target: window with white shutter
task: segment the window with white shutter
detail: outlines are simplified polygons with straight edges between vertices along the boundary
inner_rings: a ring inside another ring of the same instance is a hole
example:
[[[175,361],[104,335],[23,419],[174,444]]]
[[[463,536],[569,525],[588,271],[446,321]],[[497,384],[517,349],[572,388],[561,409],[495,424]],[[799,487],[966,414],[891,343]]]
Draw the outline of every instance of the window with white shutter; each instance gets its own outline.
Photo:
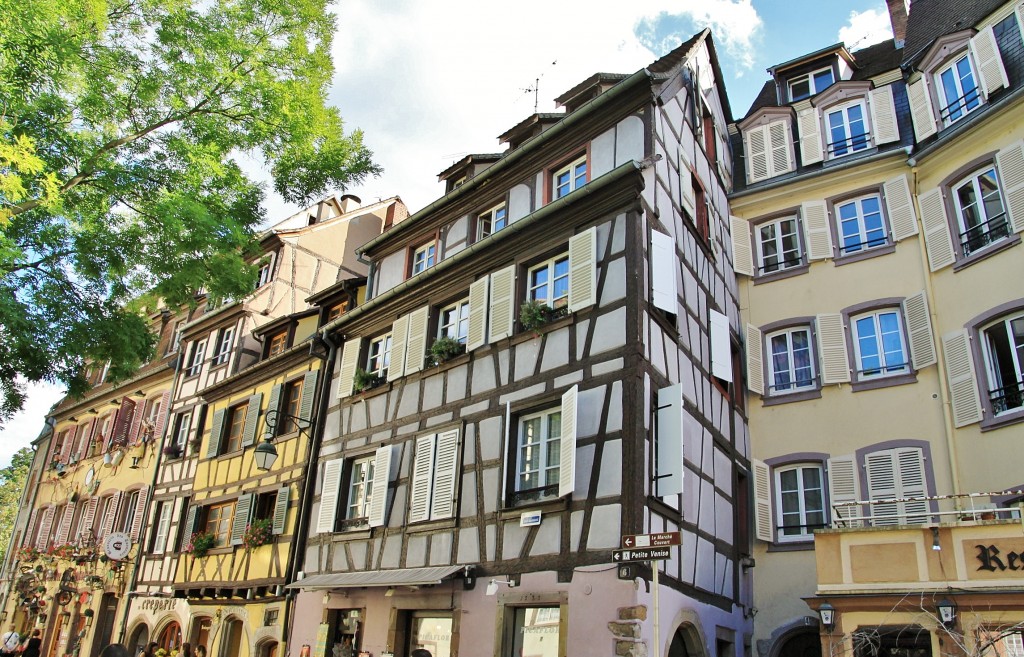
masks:
[[[860,478],[859,471],[855,457],[850,455],[829,458],[827,462],[827,476],[829,484],[829,500],[831,507],[830,515],[835,526],[840,527],[853,527],[860,526],[862,522],[856,519],[863,515],[860,506],[851,503],[859,501]]]
[[[654,477],[655,493],[659,498],[683,493],[684,479],[683,444],[684,412],[681,383],[658,389],[657,408],[657,421],[655,437],[656,443]]]
[[[866,479],[868,483],[868,498],[871,502],[871,517],[873,526],[905,524],[920,524],[928,521],[929,502],[919,499],[907,500],[907,498],[920,498],[927,495],[927,484],[924,458],[921,448],[897,448],[868,453],[865,457]],[[885,500],[904,500],[890,502]]]
[[[341,458],[325,462],[323,473],[320,502],[316,529],[317,533],[329,533],[334,531],[342,474],[342,470],[344,462]]]
[[[578,386],[574,386],[562,395],[560,405],[540,411],[520,415],[515,425],[516,429],[510,449],[515,450],[511,462],[515,475],[510,487],[514,492],[513,501],[517,502],[567,496],[573,492],[575,480],[576,418],[578,402]]]
[[[456,503],[455,491],[457,482],[459,459],[459,429],[453,429],[442,433],[419,436],[415,441],[415,451],[410,492],[409,515],[409,522],[415,522],[448,518],[453,516]]]
[[[754,517],[755,523],[755,535],[760,540],[773,543],[775,536],[775,531],[772,519],[771,490],[770,469],[765,463],[753,459],[751,463],[753,471],[755,511]]]
[[[678,310],[678,296],[676,284],[678,265],[674,239],[670,236],[657,231],[651,231],[651,262],[650,275],[652,290],[652,302],[654,306],[672,314],[676,314]]]

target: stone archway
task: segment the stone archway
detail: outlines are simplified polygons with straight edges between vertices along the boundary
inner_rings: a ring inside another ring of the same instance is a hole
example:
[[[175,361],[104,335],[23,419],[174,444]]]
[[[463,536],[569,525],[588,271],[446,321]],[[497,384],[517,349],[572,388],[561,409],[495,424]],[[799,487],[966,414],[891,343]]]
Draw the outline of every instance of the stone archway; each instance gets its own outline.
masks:
[[[699,634],[694,626],[687,623],[683,623],[677,628],[668,647],[667,657],[704,657],[704,652]]]
[[[138,655],[139,651],[145,648],[149,641],[149,629],[146,623],[139,623],[130,633],[126,647],[130,655]]]
[[[783,637],[778,641],[777,648],[774,652],[776,657],[822,657],[821,648],[821,639],[817,630],[810,628],[804,628],[792,632]]]

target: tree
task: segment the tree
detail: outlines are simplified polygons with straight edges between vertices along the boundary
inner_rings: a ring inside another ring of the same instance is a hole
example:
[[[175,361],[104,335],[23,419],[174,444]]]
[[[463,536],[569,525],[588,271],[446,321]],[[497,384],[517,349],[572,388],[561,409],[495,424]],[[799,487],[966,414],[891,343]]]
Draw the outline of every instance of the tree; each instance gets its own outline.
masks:
[[[253,288],[254,231],[261,222],[263,190],[238,164],[242,154],[267,163],[275,190],[288,201],[302,203],[380,173],[358,131],[345,134],[339,112],[325,103],[333,71],[330,50],[335,25],[324,0],[0,0],[0,423],[23,404],[23,381],[63,381],[73,395],[85,391],[84,366],[89,362],[110,362],[110,378],[124,379],[152,356],[153,338],[136,300],[144,293],[176,307],[193,302],[200,289],[222,298],[240,297]]]
[[[10,548],[10,542],[18,512],[21,504],[21,499],[33,457],[33,451],[29,447],[24,447],[14,454],[10,465],[0,470],[0,551],[0,563],[4,563]]]

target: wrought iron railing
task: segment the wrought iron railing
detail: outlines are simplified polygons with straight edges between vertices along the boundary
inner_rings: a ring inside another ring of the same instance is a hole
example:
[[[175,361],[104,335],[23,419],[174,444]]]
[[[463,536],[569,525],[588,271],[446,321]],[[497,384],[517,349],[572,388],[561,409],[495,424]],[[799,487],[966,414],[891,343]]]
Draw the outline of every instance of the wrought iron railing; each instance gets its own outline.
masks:
[[[851,242],[847,240],[843,241],[839,248],[841,255],[846,255],[860,251],[864,249],[872,248],[885,245],[887,242],[887,238],[883,236],[857,242]]]
[[[951,102],[940,110],[940,117],[944,124],[948,125],[958,120],[968,113],[974,110],[980,103],[980,96],[977,87],[968,90],[962,95]],[[955,110],[957,115],[953,116]]]
[[[856,134],[842,140],[830,142],[827,147],[829,156],[832,157],[842,156],[850,153],[869,148],[871,135],[868,131],[863,133]]]
[[[989,396],[995,415],[1006,411],[1024,406],[1024,381],[1017,381],[1017,382],[1004,387],[989,391]]]
[[[987,245],[1011,235],[1005,211],[959,234],[963,256],[965,257]]]
[[[802,265],[804,261],[802,256],[798,255],[794,258],[790,258],[779,260],[769,264],[763,264],[758,267],[759,274],[765,274],[783,270]]]

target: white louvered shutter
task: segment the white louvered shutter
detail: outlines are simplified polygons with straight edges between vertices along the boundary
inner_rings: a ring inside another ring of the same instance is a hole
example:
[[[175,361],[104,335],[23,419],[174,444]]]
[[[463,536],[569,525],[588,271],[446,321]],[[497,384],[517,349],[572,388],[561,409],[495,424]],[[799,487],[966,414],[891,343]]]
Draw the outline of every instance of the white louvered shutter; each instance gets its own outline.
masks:
[[[838,314],[821,314],[816,316],[816,323],[820,361],[820,370],[823,384],[837,384],[851,381],[847,350],[847,344],[842,316]]]
[[[730,228],[733,250],[733,266],[735,273],[750,276],[754,276],[753,253],[749,224],[746,220],[730,215]]]
[[[387,498],[390,479],[394,448],[387,446],[379,447],[375,454],[373,483],[372,484],[369,517],[369,527],[375,527],[384,526],[386,522]]]
[[[971,352],[969,335],[966,329],[944,335],[942,339],[954,423],[957,428],[982,421],[982,410],[974,364]]]
[[[921,142],[935,134],[937,130],[935,114],[932,104],[926,78],[923,76],[916,81],[908,84],[907,89],[916,141]]]
[[[272,524],[272,535],[279,535],[283,534],[286,528],[287,520],[287,513],[290,500],[290,486],[286,485],[278,489],[273,515]]]
[[[916,371],[937,363],[937,354],[932,329],[932,325],[928,303],[924,291],[906,298],[902,303],[902,307],[907,326],[912,365]]]
[[[255,445],[258,422],[260,415],[263,393],[257,393],[249,397],[243,433],[242,447]]]
[[[679,148],[679,182],[680,186],[682,207],[691,217],[695,215],[696,211],[696,200],[694,192],[691,167],[691,163],[688,160],[684,149]]]
[[[1021,34],[1024,34],[1024,0],[1021,0],[1016,3],[1015,12],[1017,20],[1018,28]]]
[[[883,185],[886,207],[890,222],[893,240],[897,242],[908,237],[918,234],[918,227],[908,180],[906,174],[887,180]]]
[[[891,85],[886,85],[879,88],[870,90],[868,94],[868,100],[870,108],[872,124],[873,141],[876,146],[894,142],[900,139],[894,99]]]
[[[730,329],[728,317],[720,312],[709,310],[710,345],[711,355],[711,371],[714,377],[731,382],[733,377]]]
[[[230,536],[230,544],[233,546],[242,544],[245,531],[249,523],[252,509],[253,495],[248,493],[239,496],[236,503]]]
[[[821,260],[833,257],[833,247],[827,207],[825,201],[808,201],[801,204],[801,215],[805,232],[808,260]]]
[[[797,119],[798,123],[801,158],[804,166],[824,160],[818,109],[811,107],[799,111]]]
[[[924,457],[921,448],[897,448],[894,455],[896,464],[898,489],[897,493],[900,498],[922,498],[928,495]],[[921,524],[927,522],[929,517],[929,502],[925,500],[912,500],[900,504],[901,523],[910,524]]]
[[[855,502],[859,500],[859,473],[855,457],[850,455],[829,458],[827,462],[829,490],[829,500],[832,507],[830,515],[834,525],[841,527],[854,527],[861,526],[862,522],[858,520],[846,520],[861,515],[860,506],[848,506],[836,508],[836,505]]]
[[[55,512],[55,508],[51,505],[45,509],[41,517],[35,547],[40,550],[46,549],[49,541]]]
[[[763,353],[763,335],[759,329],[747,323],[746,328],[746,353],[747,385],[748,389],[761,395],[765,395]]]
[[[483,277],[470,285],[468,298],[469,306],[469,320],[467,334],[467,351],[472,351],[487,343],[487,313],[488,305],[489,277]]]
[[[101,532],[100,539],[109,535],[112,531],[118,515],[120,503],[123,493],[119,491],[110,496],[111,503],[103,519],[103,523]]]
[[[358,338],[352,338],[347,340],[344,344],[339,365],[338,376],[339,381],[338,398],[344,398],[350,396],[353,392],[355,373],[358,366],[358,360],[361,349],[361,340]]]
[[[409,517],[409,523],[429,520],[433,478],[434,460],[434,451],[436,434],[429,434],[415,438],[415,453],[410,490]]]
[[[325,463],[321,496],[316,529],[317,533],[330,533],[334,530],[341,483],[343,459],[336,459]]]
[[[409,324],[407,344],[407,353],[404,371],[408,374],[421,371],[425,360],[427,349],[427,331],[430,307],[425,306],[409,314]]]
[[[925,246],[929,261],[930,270],[934,272],[953,264],[955,260],[955,254],[951,236],[942,192],[940,188],[936,188],[919,195],[918,199],[924,232]]]
[[[80,538],[81,534],[87,530],[91,533],[95,520],[95,516],[99,502],[99,498],[94,496],[87,502],[82,519],[79,526],[79,537],[72,537],[76,539]]]
[[[388,368],[387,377],[388,381],[394,381],[404,376],[406,364],[409,324],[409,315],[403,315],[394,322],[392,328],[392,340],[390,361]]]
[[[993,26],[989,25],[981,30],[971,39],[969,43],[979,74],[981,85],[987,97],[1000,88],[1009,87],[1009,80],[999,52],[998,45],[994,33]]]
[[[560,468],[559,473],[559,497],[571,495],[574,489],[575,479],[576,439],[578,392],[578,385],[575,385],[562,395],[561,402]]]
[[[29,514],[29,517],[26,526],[25,534],[23,535],[21,545],[23,547],[34,546],[35,542],[33,540],[34,536],[35,524],[37,517],[37,509],[32,509]]]
[[[272,387],[267,406],[267,417],[264,425],[263,438],[266,439],[273,438],[279,427],[283,427],[288,426],[289,422],[280,416],[281,407],[281,395],[284,387],[283,384],[277,384]],[[247,414],[247,423],[248,421],[248,412]]]
[[[747,168],[748,180],[752,183],[769,178],[769,172],[767,126],[759,126],[746,131],[747,155]]]
[[[514,329],[515,313],[515,275],[516,267],[513,265],[490,274],[490,322],[488,342],[492,342],[512,335]]]
[[[211,425],[211,429],[209,442],[206,453],[206,458],[213,458],[217,456],[219,452],[223,434],[226,413],[226,409],[220,409],[214,413]]]
[[[871,505],[871,517],[873,526],[895,525],[899,523],[899,506],[895,503],[877,503],[880,500],[889,500],[897,498],[897,476],[894,450],[885,450],[868,454],[865,459],[866,473],[866,479],[868,483],[868,499],[875,503]]]
[[[654,306],[673,314],[678,313],[678,295],[676,285],[677,260],[675,249],[675,243],[672,237],[657,231],[651,231],[651,266],[650,273],[652,292],[652,302]]]
[[[508,463],[510,458],[509,453],[511,449],[517,449],[518,443],[518,428],[514,428],[512,425],[511,402],[507,401],[506,403],[503,440],[500,441],[501,449],[501,463]],[[506,501],[509,483],[509,478],[512,467],[503,467],[499,469],[501,473],[500,504],[503,509],[506,505]]]
[[[132,542],[138,542],[142,534],[142,529],[147,520],[146,515],[146,509],[149,497],[150,487],[147,485],[139,489],[138,496],[131,527],[129,532]]]
[[[568,308],[571,313],[597,304],[596,273],[597,258],[596,249],[596,227],[592,227],[586,231],[571,238],[568,245],[569,267],[569,279]]]
[[[311,370],[304,375],[303,379],[299,410],[299,418],[308,426],[312,423],[313,417],[313,411],[317,390],[317,384],[319,376],[319,370]]]
[[[789,120],[772,122],[768,126],[768,131],[772,177],[792,170],[790,152],[791,145]]]
[[[59,523],[55,540],[55,544],[60,545],[67,543],[69,539],[69,535],[73,517],[77,507],[77,503],[68,503],[64,508]]]
[[[454,515],[456,506],[456,486],[459,474],[459,439],[460,433],[458,429],[452,429],[438,434],[435,449],[435,469],[431,510],[431,518],[436,519],[450,518]]]
[[[676,384],[658,390],[657,406],[655,488],[655,495],[659,497],[682,494],[684,489],[684,437],[683,432],[685,411],[682,400],[682,385]]]
[[[775,530],[772,517],[771,492],[771,477],[769,467],[763,462],[756,460],[751,461],[754,479],[755,525],[755,535],[760,540],[772,543],[775,539]]]
[[[1012,230],[1017,233],[1024,231],[1024,141],[1019,141],[998,152],[996,158],[998,169],[999,180],[1006,203],[1006,210]]]

